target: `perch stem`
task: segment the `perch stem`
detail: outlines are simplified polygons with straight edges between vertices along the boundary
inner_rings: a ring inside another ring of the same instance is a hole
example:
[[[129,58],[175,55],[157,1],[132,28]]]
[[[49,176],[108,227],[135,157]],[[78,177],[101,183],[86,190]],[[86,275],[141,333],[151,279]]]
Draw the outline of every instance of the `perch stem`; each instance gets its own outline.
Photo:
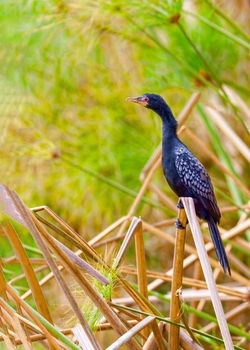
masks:
[[[176,231],[175,248],[174,255],[173,270],[173,274],[171,288],[170,318],[171,321],[178,323],[180,322],[181,314],[179,299],[180,290],[182,286],[183,265],[185,242],[186,231],[187,219],[186,214],[184,208],[178,208],[178,217],[177,221],[178,223]],[[180,331],[178,326],[171,324],[169,327],[169,349],[175,350],[179,350],[179,333]]]

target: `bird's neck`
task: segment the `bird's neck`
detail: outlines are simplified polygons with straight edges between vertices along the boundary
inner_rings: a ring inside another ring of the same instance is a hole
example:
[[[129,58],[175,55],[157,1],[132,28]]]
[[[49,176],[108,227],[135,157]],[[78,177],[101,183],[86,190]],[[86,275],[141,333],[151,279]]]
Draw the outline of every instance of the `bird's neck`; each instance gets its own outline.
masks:
[[[176,133],[177,131],[177,122],[173,115],[171,109],[167,106],[169,105],[164,105],[159,111],[155,111],[158,113],[162,120],[163,140],[168,140],[177,137]]]

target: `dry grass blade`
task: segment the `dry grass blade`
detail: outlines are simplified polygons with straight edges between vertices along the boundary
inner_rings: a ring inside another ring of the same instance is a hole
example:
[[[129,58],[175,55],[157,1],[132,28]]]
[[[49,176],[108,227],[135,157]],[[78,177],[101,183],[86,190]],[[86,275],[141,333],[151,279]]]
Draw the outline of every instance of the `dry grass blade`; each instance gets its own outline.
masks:
[[[147,317],[138,323],[128,331],[124,334],[111,345],[105,350],[115,350],[120,348],[123,344],[127,343],[129,339],[130,339],[139,332],[155,320],[155,317],[153,316],[149,316]]]
[[[41,288],[37,280],[36,276],[21,242],[14,229],[10,224],[7,224],[4,229],[6,235],[11,243],[17,257],[24,271],[25,275],[30,287],[39,312],[51,323],[53,323],[52,319],[50,315],[47,303]]]
[[[179,128],[183,126],[192,112],[194,108],[200,100],[201,94],[200,92],[197,92],[193,93],[188,101],[178,116],[177,121],[178,119],[178,126]]]
[[[236,106],[240,108],[240,109],[244,114],[244,115],[248,120],[250,123],[250,110],[248,106],[247,105],[237,93],[232,89],[225,85],[223,87],[228,95],[229,97]]]
[[[141,222],[142,221],[138,218],[135,217],[133,218],[127,233],[117,254],[116,258],[115,258],[113,263],[112,266],[113,269],[118,269],[116,268],[120,265],[122,258],[123,258],[126,251],[130,242],[138,227],[138,226]]]
[[[250,150],[247,146],[242,140],[233,130],[218,111],[210,107],[206,107],[206,110],[209,116],[211,117],[215,124],[219,125],[218,126],[227,137],[238,150],[246,159],[249,163],[250,161]]]
[[[131,287],[129,283],[125,280],[119,276],[119,280],[122,284],[124,289],[141,309],[142,310],[151,314],[159,315],[159,311],[141,294]],[[161,350],[165,349],[164,341],[160,332],[156,321],[152,321],[152,329],[159,349]],[[117,306],[112,303],[110,304],[116,307]]]
[[[122,224],[130,219],[130,217],[129,216],[125,216],[121,218],[108,227],[93,238],[88,242],[90,246],[94,246],[95,244],[103,239],[108,235],[114,230]]]
[[[0,332],[0,336],[2,337],[7,350],[16,350],[16,347],[14,346],[9,338],[10,337],[8,337]]]
[[[180,331],[180,344],[183,350],[202,350],[203,348],[192,339],[189,336],[185,331],[181,330]]]
[[[142,224],[141,219],[138,224],[137,229],[135,235],[135,249],[136,257],[137,275],[139,292],[146,298],[148,298],[147,284],[146,265],[146,261],[143,236],[142,228]],[[146,328],[144,328],[143,333],[147,339],[148,335],[149,337],[149,330],[146,326]]]
[[[25,304],[19,297],[13,289],[7,285],[7,290],[10,295],[14,300],[16,304],[21,306],[29,316],[41,330],[46,336],[47,340],[48,340],[50,345],[52,349],[60,350],[60,348],[57,342],[47,329],[43,325],[32,313],[30,310]],[[0,297],[0,304],[3,308],[8,309],[9,309],[9,307]]]
[[[24,350],[32,350],[32,347],[29,341],[28,340],[27,335],[26,335],[24,330],[19,320],[16,316],[17,315],[13,315],[12,318],[12,322],[13,326],[16,331],[16,335],[19,336],[20,340],[21,340],[22,344]]]
[[[183,263],[185,247],[186,228],[187,220],[186,214],[184,209],[179,209],[177,222],[178,222],[177,226],[176,235],[174,256],[173,269],[171,288],[170,316],[170,320],[179,324],[181,316],[181,312],[179,300],[179,296],[181,293],[182,281],[183,267]],[[179,327],[172,324],[169,327],[169,347],[173,350],[177,350],[179,347]]]
[[[65,235],[69,238],[84,251],[88,254],[94,259],[95,259],[100,262],[97,252],[79,235],[60,217],[50,208],[46,206],[41,206],[43,207],[37,207],[33,209],[35,212],[44,210],[47,214],[61,226],[64,232],[62,233]],[[38,216],[37,218],[43,222],[44,222],[49,223],[45,220]]]
[[[211,294],[211,299],[215,312],[218,322],[222,336],[224,341],[226,350],[233,350],[234,347],[227,324],[225,317],[220,299],[218,293],[209,262],[202,235],[196,215],[193,199],[191,198],[181,198],[184,206],[196,247],[202,268],[204,276]]]
[[[149,184],[149,189],[151,189],[158,197],[161,202],[167,207],[171,209],[175,212],[176,210],[176,206],[173,201],[169,198],[156,186],[152,183]]]
[[[249,289],[250,288],[241,286],[242,287],[228,287],[224,285],[221,285],[217,284],[217,288],[219,292],[242,300],[248,300],[249,298]],[[182,283],[185,285],[192,287],[203,288],[207,288],[206,282],[191,278],[183,277]],[[161,279],[164,281],[171,282],[172,278],[170,275],[166,275],[165,273],[152,271],[146,271],[148,277],[150,277],[156,279]],[[121,267],[121,271],[126,273],[128,274],[132,274],[136,275],[137,274],[137,270],[129,267]]]
[[[237,315],[238,315],[244,311],[248,309],[250,309],[250,303],[248,300],[247,302],[240,304],[231,310],[226,313],[225,315],[227,320],[229,320]],[[210,323],[204,327],[203,328],[202,330],[205,332],[209,332],[210,331],[214,328],[217,327],[217,324],[214,323]]]
[[[230,230],[222,234],[222,240],[226,240],[231,239],[236,236],[247,230],[250,226],[250,219],[248,219],[237,225]],[[193,251],[193,254],[185,258],[183,264],[184,268],[186,268],[194,263],[198,258],[197,253],[193,247],[189,251],[189,247],[186,243],[185,249],[188,252]],[[250,281],[238,273],[231,269],[231,277],[236,281],[246,286],[250,286]],[[159,234],[164,239],[166,239],[168,235],[162,233],[165,231],[157,230],[152,226],[148,224],[145,224],[145,228],[147,228],[150,232]],[[148,290],[153,290],[163,284],[163,280],[159,279],[156,279],[148,285]],[[220,264],[216,260],[209,257],[210,264],[214,267],[220,267],[221,270]],[[214,247],[212,242],[208,242],[205,246],[207,252],[211,251]],[[172,274],[172,269],[168,271],[167,270],[166,275],[171,276]],[[173,236],[172,239],[169,236],[169,241],[173,241]]]
[[[83,314],[79,308],[67,285],[59,271],[56,264],[51,256],[47,246],[44,241],[41,232],[46,232],[42,225],[35,217],[25,206],[21,200],[16,193],[11,191],[4,185],[0,185],[0,196],[1,204],[3,205],[5,213],[13,218],[29,229],[38,245],[45,257],[58,282],[65,294],[71,306],[75,313],[88,335],[97,350],[99,350],[99,346]]]
[[[105,317],[112,325],[114,329],[119,334],[124,334],[127,330],[114,311],[109,306],[105,299],[98,293],[87,279],[76,269],[71,261],[64,252],[59,250],[54,241],[48,234],[38,221],[37,223],[39,230],[44,236],[49,243],[51,247],[55,250],[63,264],[70,270],[76,280],[85,292],[90,298],[93,302],[100,310]],[[85,330],[89,330],[90,333],[88,334],[93,346],[97,346],[99,350],[99,346],[82,313],[77,306],[77,310],[73,310],[82,316],[85,323],[81,323]],[[136,349],[139,349],[138,345],[134,339],[132,339],[128,342],[131,342],[130,346],[132,346]]]
[[[85,332],[84,328],[79,324],[72,328],[72,331],[79,344],[83,350],[95,350],[94,346],[93,345],[90,341],[88,337]]]
[[[110,281],[98,271],[95,269],[89,264],[79,257],[73,252],[68,248],[60,242],[54,238],[53,239],[55,243],[72,261],[74,263],[85,271],[87,272],[93,277],[102,283],[102,284],[107,285],[111,282]]]
[[[157,345],[157,349],[162,350],[166,350],[167,348],[166,342],[165,341],[163,337],[160,329],[155,319],[152,323],[152,328],[155,340]]]
[[[155,333],[151,332],[148,338],[143,347],[143,350],[157,350],[158,348],[154,335],[154,334]],[[164,327],[164,323],[162,322],[159,322],[158,324],[159,330],[162,334]]]

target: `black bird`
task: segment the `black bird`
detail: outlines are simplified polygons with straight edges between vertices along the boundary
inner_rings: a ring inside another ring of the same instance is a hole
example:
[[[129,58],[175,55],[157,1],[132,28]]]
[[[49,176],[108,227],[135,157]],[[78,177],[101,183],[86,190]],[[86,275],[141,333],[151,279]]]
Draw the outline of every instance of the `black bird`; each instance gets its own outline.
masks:
[[[210,178],[204,167],[188,148],[181,142],[177,135],[177,122],[174,117],[170,108],[161,96],[153,94],[145,94],[135,98],[129,98],[126,100],[140,104],[156,112],[162,118],[162,164],[165,177],[172,190],[180,197],[192,197],[194,201],[197,216],[207,222],[217,255],[225,273],[230,273],[230,268],[226,254],[217,225],[221,217]]]

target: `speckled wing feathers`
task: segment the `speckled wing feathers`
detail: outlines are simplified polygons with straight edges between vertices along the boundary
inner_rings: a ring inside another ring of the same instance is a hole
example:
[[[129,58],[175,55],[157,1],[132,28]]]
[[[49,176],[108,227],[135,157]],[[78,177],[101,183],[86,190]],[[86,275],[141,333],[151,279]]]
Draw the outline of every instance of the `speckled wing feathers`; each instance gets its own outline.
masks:
[[[183,146],[177,150],[176,155],[175,163],[176,169],[180,178],[184,184],[195,197],[199,198],[204,205],[209,211],[212,216],[219,222],[220,216],[220,212],[218,207],[216,201],[212,185],[210,178],[205,169],[198,159],[194,157],[194,155],[185,148]]]

